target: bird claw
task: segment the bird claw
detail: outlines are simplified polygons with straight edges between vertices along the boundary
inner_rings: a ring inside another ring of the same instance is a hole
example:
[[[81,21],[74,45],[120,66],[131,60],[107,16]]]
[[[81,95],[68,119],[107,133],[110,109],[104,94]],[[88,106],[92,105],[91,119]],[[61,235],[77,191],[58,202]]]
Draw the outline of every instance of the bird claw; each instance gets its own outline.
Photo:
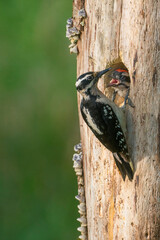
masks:
[[[126,98],[122,107],[119,108],[124,109],[125,109],[127,104],[131,107],[134,108],[135,108],[135,106],[129,97],[127,97],[127,100]]]
[[[130,98],[128,98],[128,105],[132,107],[133,108],[135,108],[135,106]]]

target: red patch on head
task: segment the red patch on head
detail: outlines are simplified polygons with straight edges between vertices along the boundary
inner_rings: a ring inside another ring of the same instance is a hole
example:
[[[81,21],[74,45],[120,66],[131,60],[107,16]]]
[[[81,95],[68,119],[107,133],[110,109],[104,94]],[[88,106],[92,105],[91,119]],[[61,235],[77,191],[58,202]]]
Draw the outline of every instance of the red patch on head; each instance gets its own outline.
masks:
[[[128,71],[123,69],[117,69],[114,71],[121,72],[127,72],[128,74]]]

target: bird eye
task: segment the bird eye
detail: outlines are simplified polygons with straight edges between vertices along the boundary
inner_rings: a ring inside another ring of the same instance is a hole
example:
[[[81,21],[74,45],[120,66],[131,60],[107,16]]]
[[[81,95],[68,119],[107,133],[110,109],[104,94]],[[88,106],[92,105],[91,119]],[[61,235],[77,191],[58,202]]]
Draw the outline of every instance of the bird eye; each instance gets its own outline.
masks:
[[[88,75],[87,80],[92,80],[93,78],[93,76],[89,76]]]

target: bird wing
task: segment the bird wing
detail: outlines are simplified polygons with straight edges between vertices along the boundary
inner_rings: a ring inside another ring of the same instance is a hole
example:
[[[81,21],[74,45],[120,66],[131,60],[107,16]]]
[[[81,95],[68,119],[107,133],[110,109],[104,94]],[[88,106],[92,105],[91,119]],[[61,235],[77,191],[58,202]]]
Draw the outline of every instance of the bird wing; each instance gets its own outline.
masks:
[[[124,134],[119,121],[112,108],[107,104],[103,104],[105,105],[101,105],[101,115],[104,121],[109,132],[109,135],[113,137],[112,138],[111,140],[115,142],[114,143],[113,145],[117,148],[115,152],[120,152],[124,154],[128,153],[127,145],[126,142]]]

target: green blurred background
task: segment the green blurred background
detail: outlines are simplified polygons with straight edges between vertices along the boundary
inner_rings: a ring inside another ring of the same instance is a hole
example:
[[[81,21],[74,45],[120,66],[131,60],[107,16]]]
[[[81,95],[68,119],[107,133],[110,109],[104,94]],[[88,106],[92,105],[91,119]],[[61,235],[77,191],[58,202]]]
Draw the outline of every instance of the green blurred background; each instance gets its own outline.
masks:
[[[79,141],[79,133],[75,86],[76,72],[76,56],[70,56],[68,47],[69,41],[65,37],[65,30],[66,20],[72,16],[72,1],[60,0],[55,0],[51,1],[47,0],[4,0],[0,2],[0,47],[0,156],[1,160],[0,175],[0,216],[1,220],[0,229],[0,240],[60,240],[77,239],[78,233],[76,229],[79,224],[75,221],[78,216],[77,207],[77,201],[73,198],[77,193],[77,187],[76,178],[72,166],[73,145]]]

